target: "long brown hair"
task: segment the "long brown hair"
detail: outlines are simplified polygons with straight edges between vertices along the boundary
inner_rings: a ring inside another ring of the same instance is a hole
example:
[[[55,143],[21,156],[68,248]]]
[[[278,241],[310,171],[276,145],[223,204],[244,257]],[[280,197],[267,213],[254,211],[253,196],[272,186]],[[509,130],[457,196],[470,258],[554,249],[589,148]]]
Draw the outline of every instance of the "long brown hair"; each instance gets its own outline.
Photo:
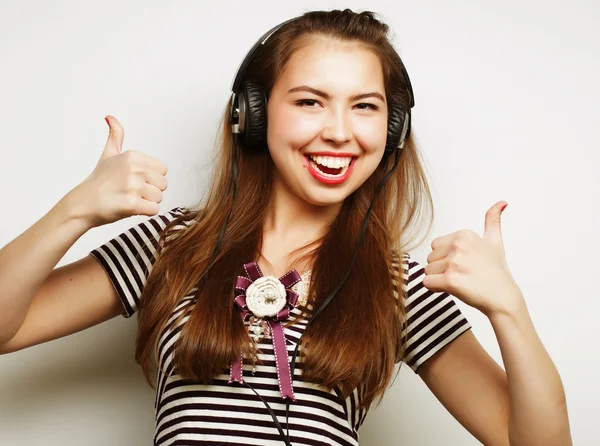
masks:
[[[175,370],[183,377],[209,384],[216,375],[226,372],[233,359],[242,354],[256,356],[238,310],[234,305],[234,277],[243,273],[242,264],[258,259],[261,252],[263,225],[270,200],[274,165],[266,147],[261,153],[251,153],[242,147],[238,159],[238,191],[223,241],[206,280],[199,283],[212,256],[220,231],[232,202],[232,177],[233,145],[227,105],[223,114],[221,133],[212,181],[206,198],[169,224],[165,232],[185,222],[185,227],[160,240],[159,255],[147,280],[141,300],[135,356],[151,386],[151,367],[156,358],[156,346],[159,334],[183,296],[193,293],[195,304],[181,317],[190,316],[181,329],[174,356]],[[400,336],[406,319],[403,305],[404,291],[400,280],[392,281],[392,256],[399,260],[422,226],[424,212],[434,213],[431,196],[412,132],[403,149],[397,169],[375,201],[365,236],[349,277],[336,296],[306,332],[300,350],[303,379],[337,391],[345,398],[355,389],[360,389],[363,407],[369,407],[374,399],[382,396],[392,378],[394,366],[403,355],[404,349]],[[315,35],[341,41],[361,43],[378,55],[383,68],[387,102],[408,107],[407,87],[401,72],[399,56],[388,39],[388,26],[377,19],[373,12],[334,11],[311,11],[283,27],[270,37],[247,70],[245,77],[261,84],[269,94],[277,78],[294,52],[306,45]],[[300,257],[313,267],[308,302],[316,309],[344,276],[358,240],[361,225],[378,183],[393,165],[394,156],[387,156],[365,183],[346,199],[325,235]]]

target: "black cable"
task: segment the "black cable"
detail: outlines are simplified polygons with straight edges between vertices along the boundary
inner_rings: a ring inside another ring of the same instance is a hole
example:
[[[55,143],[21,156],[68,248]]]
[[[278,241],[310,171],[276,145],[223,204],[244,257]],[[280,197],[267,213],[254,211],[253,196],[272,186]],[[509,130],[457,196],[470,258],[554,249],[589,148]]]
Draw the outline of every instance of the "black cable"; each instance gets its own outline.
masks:
[[[237,163],[239,146],[238,145],[238,138],[239,134],[233,132],[234,151],[232,163],[232,171],[233,191],[232,202],[226,218],[223,225],[209,265],[203,277],[204,279],[206,277],[214,259],[219,249],[223,239],[228,221],[231,215],[237,193],[237,182],[238,168]],[[286,436],[281,425],[280,425],[274,412],[267,402],[245,379],[242,383],[252,390],[266,406],[269,413],[274,420],[280,434],[287,446],[292,446],[289,440]]]
[[[397,148],[395,152],[395,158],[394,165],[377,186],[369,207],[367,210],[361,229],[358,242],[350,265],[343,279],[310,319],[298,341],[292,357],[291,368],[291,376],[293,380],[297,354],[302,338],[313,321],[326,307],[341,288],[349,276],[365,234],[374,202],[378,194],[381,189],[389,179],[397,167],[402,148]],[[231,205],[223,225],[211,259],[202,279],[206,278],[209,270],[212,266],[225,234],[226,227],[232,212],[237,192],[237,180],[238,168],[237,164],[238,150],[238,134],[233,132],[234,147],[234,151],[232,163],[232,173],[233,195]],[[244,380],[243,383],[255,393],[265,405],[286,445],[287,446],[292,446],[289,434],[289,413],[290,399],[286,398],[286,432],[284,432],[282,427],[278,420],[276,415],[269,405],[248,382]]]
[[[293,381],[297,353],[302,339],[312,322],[326,307],[341,288],[349,276],[365,234],[368,224],[368,220],[370,216],[374,202],[378,194],[381,189],[389,179],[397,167],[402,148],[397,148],[395,152],[395,160],[393,166],[380,182],[376,188],[375,192],[365,216],[361,229],[359,239],[350,265],[343,279],[309,320],[304,330],[297,343],[292,357],[291,368],[291,376]],[[289,410],[290,400],[286,398],[286,430],[287,434],[284,440],[286,443],[291,445],[289,438]],[[276,422],[279,428],[277,420]]]
[[[255,389],[248,384],[244,379],[243,383],[255,393],[265,405],[276,424],[276,426],[278,430],[286,445],[287,446],[292,446],[289,439],[289,435],[288,434],[287,438],[279,422],[278,421],[274,412],[266,401],[257,393]]]
[[[233,188],[232,195],[232,200],[230,208],[223,224],[214,250],[205,272],[199,282],[201,284],[205,280],[218,252],[226,231],[226,227],[232,213],[233,208],[235,200],[237,193],[237,180],[238,168],[237,164],[238,140],[238,134],[234,132],[233,136],[234,146],[234,151],[232,165],[232,175],[233,179],[232,188]]]

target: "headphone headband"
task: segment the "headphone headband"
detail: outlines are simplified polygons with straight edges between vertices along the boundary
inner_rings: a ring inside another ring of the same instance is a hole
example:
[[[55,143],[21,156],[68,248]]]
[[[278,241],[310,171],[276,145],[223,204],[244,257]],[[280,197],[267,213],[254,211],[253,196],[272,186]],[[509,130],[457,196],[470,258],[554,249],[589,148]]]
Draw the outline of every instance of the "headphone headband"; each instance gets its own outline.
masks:
[[[258,50],[260,46],[264,44],[268,38],[283,26],[287,24],[300,18],[301,17],[295,17],[285,21],[275,26],[260,37],[248,52],[246,56],[243,60],[238,68],[236,75],[232,83],[231,89],[233,94],[237,95],[239,91],[240,84],[243,77],[247,68],[255,54]]]

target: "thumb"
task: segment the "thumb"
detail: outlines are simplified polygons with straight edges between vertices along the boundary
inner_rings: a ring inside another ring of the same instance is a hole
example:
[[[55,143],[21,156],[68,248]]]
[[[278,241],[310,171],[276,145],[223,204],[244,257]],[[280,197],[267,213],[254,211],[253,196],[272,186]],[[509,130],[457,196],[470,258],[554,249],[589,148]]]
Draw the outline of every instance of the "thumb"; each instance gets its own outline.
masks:
[[[107,158],[120,154],[122,150],[124,135],[124,130],[122,126],[116,118],[110,115],[106,115],[105,119],[109,127],[109,133],[107,141],[102,154],[100,160],[101,161]]]
[[[501,214],[504,209],[508,205],[506,202],[502,201],[492,206],[487,212],[485,218],[485,225],[483,238],[488,240],[498,245],[503,245],[502,235],[501,228]]]

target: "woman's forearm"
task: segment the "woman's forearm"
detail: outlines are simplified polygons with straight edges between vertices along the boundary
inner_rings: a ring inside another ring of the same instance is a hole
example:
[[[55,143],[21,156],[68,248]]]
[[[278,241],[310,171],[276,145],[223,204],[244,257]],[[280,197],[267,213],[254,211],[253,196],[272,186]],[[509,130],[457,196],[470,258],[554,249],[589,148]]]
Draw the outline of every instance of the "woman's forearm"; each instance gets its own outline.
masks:
[[[523,299],[523,306],[511,313],[493,314],[489,318],[499,343],[509,385],[510,403],[509,435],[512,445],[543,445],[548,446],[557,445],[564,446],[572,444],[564,389],[557,370],[537,334]]]
[[[0,249],[0,344],[9,341],[20,328],[29,309],[33,296],[57,264],[76,241],[91,228],[78,213],[79,209],[69,193],[52,209],[22,234]]]

